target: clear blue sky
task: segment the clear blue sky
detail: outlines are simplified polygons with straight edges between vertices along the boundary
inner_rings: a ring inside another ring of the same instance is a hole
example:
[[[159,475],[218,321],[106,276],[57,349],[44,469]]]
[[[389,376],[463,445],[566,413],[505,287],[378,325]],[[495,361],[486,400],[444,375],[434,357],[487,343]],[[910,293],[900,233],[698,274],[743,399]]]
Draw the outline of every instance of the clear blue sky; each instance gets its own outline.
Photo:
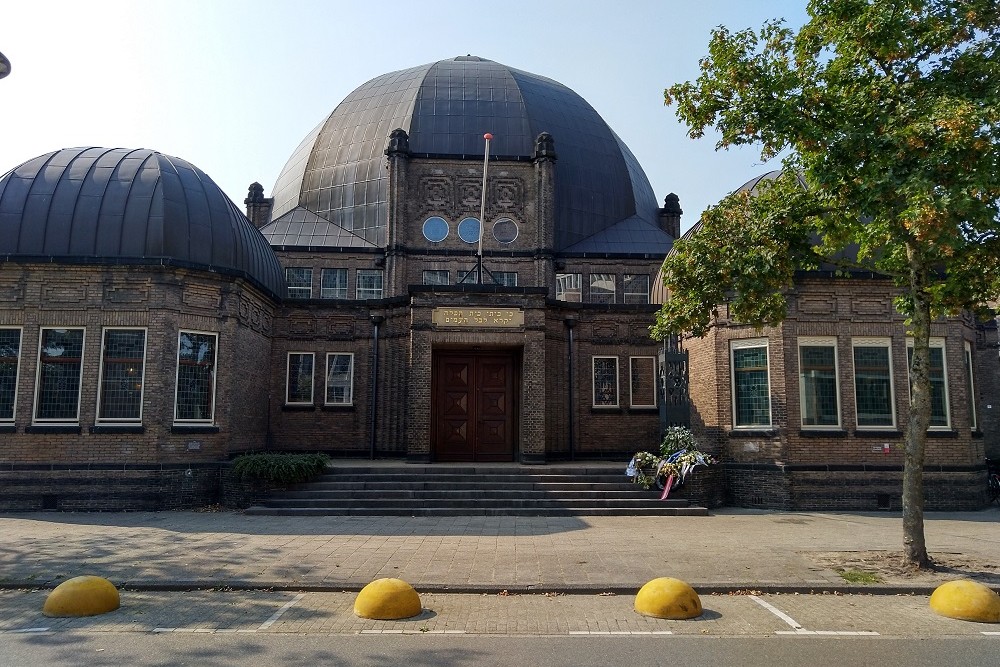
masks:
[[[86,1],[13,0],[5,3],[0,20],[0,50],[13,63],[11,75],[0,81],[0,174],[48,150],[84,145],[149,148],[186,159],[207,172],[241,208],[250,182],[261,181],[268,195],[281,168],[302,138],[357,86],[379,74],[469,53],[560,81],[584,97],[628,144],[643,166],[660,201],[671,191],[680,196],[686,230],[703,209],[767,168],[753,150],[715,152],[713,137],[692,141],[670,108],[662,106],[662,89],[673,83],[695,78],[713,26],[756,27],[769,18],[783,17],[795,28],[805,21],[805,0],[602,0],[511,0],[487,3],[469,0],[353,1],[162,0]]]

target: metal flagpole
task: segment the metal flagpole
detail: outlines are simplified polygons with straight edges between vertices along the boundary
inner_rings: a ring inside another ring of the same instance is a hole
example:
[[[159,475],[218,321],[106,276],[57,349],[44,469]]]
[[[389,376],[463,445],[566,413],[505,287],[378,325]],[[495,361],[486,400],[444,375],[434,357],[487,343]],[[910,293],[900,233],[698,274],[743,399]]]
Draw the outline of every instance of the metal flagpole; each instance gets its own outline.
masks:
[[[477,253],[477,279],[479,285],[483,284],[482,242],[484,227],[484,219],[486,198],[487,178],[489,149],[490,141],[494,136],[490,133],[484,133],[485,144],[481,204],[479,219],[479,233]]]

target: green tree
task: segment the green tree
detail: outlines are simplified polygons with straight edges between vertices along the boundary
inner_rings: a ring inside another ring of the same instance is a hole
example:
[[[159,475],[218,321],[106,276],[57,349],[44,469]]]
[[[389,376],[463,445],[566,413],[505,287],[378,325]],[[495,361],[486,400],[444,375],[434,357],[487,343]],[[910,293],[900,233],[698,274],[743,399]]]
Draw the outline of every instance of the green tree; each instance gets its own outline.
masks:
[[[675,245],[677,252],[664,262],[664,279],[671,296],[658,315],[653,335],[687,332],[702,336],[712,325],[717,305],[729,301],[733,319],[757,326],[778,324],[786,315],[786,294],[796,271],[813,269],[824,263],[875,272],[893,280],[900,292],[895,304],[915,342],[911,365],[912,390],[905,430],[903,490],[904,561],[921,568],[929,564],[924,536],[922,470],[930,415],[929,336],[932,318],[969,309],[982,313],[983,304],[998,295],[1000,167],[1000,5],[994,0],[811,0],[808,22],[796,32],[777,19],[755,30],[714,29],[698,81],[672,85],[664,95],[695,139],[711,127],[721,136],[716,149],[745,145],[759,146],[764,161],[782,157],[782,175],[750,193],[735,193],[703,213],[697,233]]]

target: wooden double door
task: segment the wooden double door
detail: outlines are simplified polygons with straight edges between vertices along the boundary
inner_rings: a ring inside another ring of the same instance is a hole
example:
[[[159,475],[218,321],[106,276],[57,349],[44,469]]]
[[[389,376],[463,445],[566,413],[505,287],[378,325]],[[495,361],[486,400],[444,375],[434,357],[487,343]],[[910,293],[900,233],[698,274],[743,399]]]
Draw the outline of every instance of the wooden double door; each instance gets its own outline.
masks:
[[[433,361],[431,437],[433,456],[437,461],[511,461],[515,459],[516,406],[515,402],[516,372],[515,356],[513,352],[493,351],[442,351],[435,354]]]

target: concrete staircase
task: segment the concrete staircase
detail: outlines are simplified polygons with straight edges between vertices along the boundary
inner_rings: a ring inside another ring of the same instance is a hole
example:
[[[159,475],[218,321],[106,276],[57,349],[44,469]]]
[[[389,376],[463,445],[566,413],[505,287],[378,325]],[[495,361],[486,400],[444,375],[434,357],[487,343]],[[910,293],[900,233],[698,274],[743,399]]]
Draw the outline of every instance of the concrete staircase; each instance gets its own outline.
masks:
[[[644,490],[624,477],[624,465],[599,463],[534,466],[511,464],[457,464],[409,465],[404,463],[342,464],[337,462],[318,480],[273,494],[245,512],[252,515],[313,516],[337,515],[454,516],[691,515],[707,515],[707,508],[694,506],[682,497],[660,501],[656,489]]]

